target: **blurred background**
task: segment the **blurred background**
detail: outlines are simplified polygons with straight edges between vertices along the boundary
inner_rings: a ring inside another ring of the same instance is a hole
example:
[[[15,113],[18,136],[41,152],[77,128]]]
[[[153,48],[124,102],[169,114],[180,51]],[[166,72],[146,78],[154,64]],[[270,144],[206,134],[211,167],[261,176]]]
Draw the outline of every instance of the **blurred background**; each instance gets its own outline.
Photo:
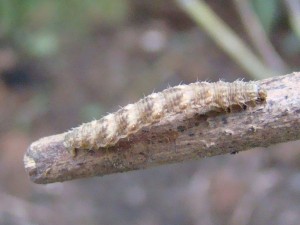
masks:
[[[10,225],[49,224],[110,224],[157,225],[170,224],[219,225],[276,224],[289,225],[300,224],[300,142],[281,144],[265,149],[255,149],[234,155],[226,155],[189,162],[158,167],[145,170],[39,186],[30,182],[24,170],[23,155],[30,143],[42,137],[63,132],[82,123],[102,116],[155,91],[162,91],[165,87],[202,80],[215,81],[220,79],[231,81],[240,78],[247,80],[264,78],[300,70],[300,2],[296,0],[233,0],[229,1],[215,0],[206,1],[186,0],[93,0],[81,1],[41,0],[0,0],[0,220],[0,224]]]

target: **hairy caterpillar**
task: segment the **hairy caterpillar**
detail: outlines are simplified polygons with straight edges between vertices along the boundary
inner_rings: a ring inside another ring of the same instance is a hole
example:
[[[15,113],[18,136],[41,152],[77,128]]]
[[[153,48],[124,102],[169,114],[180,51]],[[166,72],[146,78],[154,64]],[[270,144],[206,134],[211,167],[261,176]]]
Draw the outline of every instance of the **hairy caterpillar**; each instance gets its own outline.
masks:
[[[197,114],[206,114],[211,111],[222,110],[226,111],[235,105],[243,105],[248,102],[260,102],[265,101],[267,94],[265,90],[261,88],[256,82],[250,82],[236,81],[232,83],[220,81],[215,83],[201,82],[192,83],[188,85],[181,85],[169,88],[161,92],[152,94],[144,98],[133,104],[128,105],[116,112],[107,115],[99,120],[95,120],[89,123],[85,123],[78,127],[73,129],[66,133],[64,141],[64,145],[69,152],[74,156],[76,155],[76,149],[96,150],[102,147],[107,147],[115,145],[120,139],[125,138],[138,131],[142,128],[158,122],[163,118],[173,115],[181,113],[185,115]]]

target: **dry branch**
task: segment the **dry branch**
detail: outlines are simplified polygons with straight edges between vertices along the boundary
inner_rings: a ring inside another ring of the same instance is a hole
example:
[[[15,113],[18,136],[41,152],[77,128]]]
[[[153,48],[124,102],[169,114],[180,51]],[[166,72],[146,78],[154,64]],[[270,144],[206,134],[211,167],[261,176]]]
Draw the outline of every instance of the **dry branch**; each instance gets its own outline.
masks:
[[[63,142],[65,133],[43,138],[31,144],[24,157],[25,168],[33,182],[42,184],[69,180],[86,177],[97,176],[126,171],[142,169],[149,167],[217,155],[237,152],[256,147],[265,147],[277,143],[300,139],[300,73],[295,73],[284,76],[275,77],[259,81],[260,85],[266,89],[268,95],[266,104],[249,107],[245,110],[236,110],[232,113],[216,113],[209,115],[197,115],[189,119],[183,119],[182,114],[171,118],[167,118],[147,129],[143,129],[125,140],[121,140],[116,146],[96,151],[88,151],[79,149],[75,158],[64,147]]]

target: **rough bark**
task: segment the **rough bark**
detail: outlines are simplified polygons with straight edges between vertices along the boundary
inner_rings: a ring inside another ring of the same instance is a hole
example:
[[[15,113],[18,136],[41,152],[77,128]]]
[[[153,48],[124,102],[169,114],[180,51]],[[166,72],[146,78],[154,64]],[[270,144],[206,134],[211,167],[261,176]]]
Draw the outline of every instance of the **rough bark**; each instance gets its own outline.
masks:
[[[236,109],[231,113],[213,113],[206,115],[196,115],[192,118],[184,119],[184,115],[178,115],[165,119],[149,128],[145,128],[125,140],[121,140],[116,146],[96,151],[88,151],[79,149],[75,158],[64,148],[63,143],[65,133],[43,138],[30,145],[24,157],[25,169],[33,182],[42,184],[69,180],[86,177],[96,176],[141,169],[154,166],[230,153],[234,153],[256,147],[265,147],[277,143],[300,139],[300,72],[287,75],[276,77],[259,81],[260,85],[267,90],[267,100],[265,104],[249,106],[245,109]]]

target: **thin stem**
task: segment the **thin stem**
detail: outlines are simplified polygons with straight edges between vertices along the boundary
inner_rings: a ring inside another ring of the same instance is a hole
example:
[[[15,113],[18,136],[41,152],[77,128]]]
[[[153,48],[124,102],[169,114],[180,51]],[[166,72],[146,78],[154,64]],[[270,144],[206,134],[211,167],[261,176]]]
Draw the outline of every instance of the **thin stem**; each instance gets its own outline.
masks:
[[[252,10],[248,0],[234,0],[236,6],[238,10],[237,10],[241,18],[243,24],[253,45],[257,51],[262,57],[266,63],[268,65],[275,70],[281,73],[288,71],[288,67],[270,42],[268,38],[266,33],[262,27],[256,14]]]
[[[297,36],[299,40],[300,38],[300,1],[298,0],[285,0],[285,3],[287,7],[289,15],[289,19],[290,21],[291,27]]]
[[[258,79],[266,78],[278,74],[277,72],[272,70],[262,63],[261,61],[246,45],[233,31],[230,27],[229,27],[211,10],[207,4],[202,1],[192,0],[176,0],[178,4],[197,24],[203,28],[218,45],[246,71],[250,74],[253,78]]]

